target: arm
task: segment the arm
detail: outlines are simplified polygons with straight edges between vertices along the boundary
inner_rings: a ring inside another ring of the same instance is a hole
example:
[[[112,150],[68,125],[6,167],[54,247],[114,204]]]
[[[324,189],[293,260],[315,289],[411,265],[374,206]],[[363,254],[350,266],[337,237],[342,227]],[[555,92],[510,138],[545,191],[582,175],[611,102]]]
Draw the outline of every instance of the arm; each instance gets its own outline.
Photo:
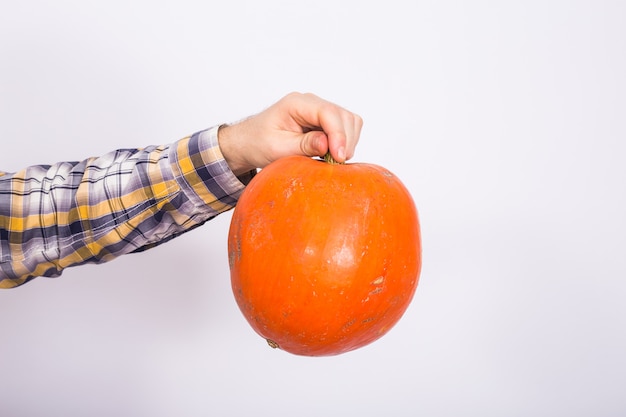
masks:
[[[362,122],[360,117],[313,95],[292,93],[264,111],[237,124],[208,129],[169,145],[141,149],[119,150],[98,158],[93,158],[77,163],[61,163],[51,166],[34,166],[14,174],[0,174],[0,288],[8,288],[20,285],[38,276],[58,277],[65,268],[86,263],[106,262],[124,254],[143,250],[158,245],[200,225],[221,213],[233,208],[247,183],[260,168],[283,156],[296,154],[323,156],[329,149],[337,161],[343,161],[352,156],[359,137]]]
[[[50,166],[34,166],[17,173],[0,176],[0,289],[20,285],[37,276],[57,277],[65,268],[86,263],[101,263],[125,254],[157,245],[199,225],[234,206],[241,191],[254,172],[244,173],[238,178],[231,172],[219,149],[217,138],[217,127],[198,133],[167,146],[115,151],[98,158],[93,158],[77,163],[61,163]]]

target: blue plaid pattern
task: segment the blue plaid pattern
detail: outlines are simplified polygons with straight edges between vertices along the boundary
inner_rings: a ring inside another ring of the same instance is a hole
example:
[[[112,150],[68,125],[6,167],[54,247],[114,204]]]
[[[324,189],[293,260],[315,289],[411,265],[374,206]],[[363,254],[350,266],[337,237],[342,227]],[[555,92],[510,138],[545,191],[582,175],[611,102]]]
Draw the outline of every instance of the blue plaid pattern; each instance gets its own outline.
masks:
[[[16,173],[0,173],[0,288],[16,287],[38,276],[58,277],[65,268],[86,263],[103,263],[124,254],[148,249],[171,239],[204,223],[217,215],[234,207],[245,186],[254,175],[255,170],[237,178],[229,168],[220,151],[217,139],[218,125],[168,145],[147,147],[143,149],[120,149],[98,158],[91,158],[83,161],[33,166]]]

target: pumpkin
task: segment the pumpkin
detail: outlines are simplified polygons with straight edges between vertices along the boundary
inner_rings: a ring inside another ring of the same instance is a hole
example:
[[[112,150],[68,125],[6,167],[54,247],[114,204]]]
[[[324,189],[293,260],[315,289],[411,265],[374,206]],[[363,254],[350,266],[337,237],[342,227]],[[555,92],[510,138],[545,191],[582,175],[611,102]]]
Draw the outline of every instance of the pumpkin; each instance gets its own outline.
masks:
[[[398,178],[386,169],[373,164],[357,163],[338,164],[301,156],[291,156],[277,160],[258,172],[241,195],[232,216],[228,238],[228,252],[233,294],[240,309],[250,326],[272,346],[297,355],[316,356],[337,355],[362,347],[380,338],[394,326],[405,312],[415,293],[421,268],[421,239],[417,211],[411,195]]]

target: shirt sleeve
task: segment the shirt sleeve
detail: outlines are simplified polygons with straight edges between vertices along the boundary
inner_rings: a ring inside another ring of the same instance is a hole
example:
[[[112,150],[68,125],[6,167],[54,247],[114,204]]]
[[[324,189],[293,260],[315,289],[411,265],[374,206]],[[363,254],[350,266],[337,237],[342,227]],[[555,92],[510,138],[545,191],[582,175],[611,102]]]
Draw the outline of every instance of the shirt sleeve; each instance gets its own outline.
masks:
[[[121,149],[97,158],[92,158],[79,162],[64,162],[49,166],[45,165],[32,166],[14,174],[0,173],[0,288],[16,287],[38,276],[53,277],[59,276],[65,268],[82,264],[107,262],[121,255],[154,247],[198,226],[235,206],[241,193],[256,171],[237,177],[231,172],[217,144],[217,126],[194,134],[169,145],[147,147],[143,149]]]

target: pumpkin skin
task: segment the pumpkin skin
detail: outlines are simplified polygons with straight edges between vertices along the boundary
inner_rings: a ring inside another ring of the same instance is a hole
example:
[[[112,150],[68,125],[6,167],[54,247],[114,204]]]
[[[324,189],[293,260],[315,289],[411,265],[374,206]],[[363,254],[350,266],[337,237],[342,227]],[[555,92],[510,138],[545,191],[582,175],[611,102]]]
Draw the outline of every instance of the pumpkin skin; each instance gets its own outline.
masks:
[[[228,250],[232,289],[236,302],[250,326],[272,346],[297,355],[314,356],[337,355],[362,347],[380,338],[392,328],[405,312],[415,293],[421,268],[421,237],[417,211],[411,195],[398,178],[384,168],[371,164],[334,164],[302,156],[290,156],[278,160],[261,170],[252,180],[242,194],[232,216],[228,239]]]

